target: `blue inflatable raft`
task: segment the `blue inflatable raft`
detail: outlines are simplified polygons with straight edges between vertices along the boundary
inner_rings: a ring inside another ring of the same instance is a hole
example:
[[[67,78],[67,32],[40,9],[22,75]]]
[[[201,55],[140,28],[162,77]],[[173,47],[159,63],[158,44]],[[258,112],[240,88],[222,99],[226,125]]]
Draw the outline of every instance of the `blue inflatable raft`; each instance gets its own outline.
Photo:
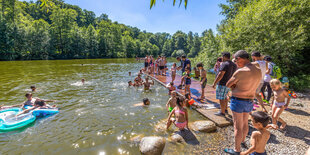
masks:
[[[9,131],[18,129],[23,127],[35,121],[36,117],[31,113],[28,113],[20,115],[16,117],[17,114],[23,110],[20,108],[10,108],[12,109],[8,109],[2,110],[0,112],[0,131]]]
[[[48,108],[44,109],[36,109],[31,111],[32,114],[37,117],[43,117],[53,115],[59,113],[59,112],[58,108]],[[32,107],[33,106],[25,106],[25,109],[28,109]]]

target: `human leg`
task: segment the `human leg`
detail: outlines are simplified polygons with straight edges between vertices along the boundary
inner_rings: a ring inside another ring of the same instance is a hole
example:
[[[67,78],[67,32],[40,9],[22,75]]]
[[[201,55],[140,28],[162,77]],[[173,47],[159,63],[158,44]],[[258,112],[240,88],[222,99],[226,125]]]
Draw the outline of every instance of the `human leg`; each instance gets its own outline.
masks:
[[[244,142],[249,130],[248,123],[249,113],[243,113],[243,128],[242,132],[243,130],[242,142]]]
[[[270,86],[270,83],[267,83],[267,93],[268,91],[267,101],[269,101],[271,97],[272,93],[272,90]]]
[[[241,150],[241,143],[243,140],[243,136],[244,130],[243,132],[244,127],[242,126],[244,126],[243,117],[243,113],[238,113],[233,111],[232,113],[233,117],[234,129],[235,148],[234,149],[236,152],[240,152]]]

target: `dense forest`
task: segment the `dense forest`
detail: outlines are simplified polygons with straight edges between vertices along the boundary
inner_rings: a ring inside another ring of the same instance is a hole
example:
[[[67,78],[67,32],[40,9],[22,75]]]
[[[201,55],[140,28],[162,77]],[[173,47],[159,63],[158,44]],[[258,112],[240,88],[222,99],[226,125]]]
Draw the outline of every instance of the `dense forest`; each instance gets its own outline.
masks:
[[[50,0],[48,11],[45,7],[41,7],[41,1],[33,2],[23,2],[15,0],[0,0],[0,60],[24,60],[47,59],[67,59],[90,58],[121,58],[142,57],[146,55],[159,55],[172,56],[186,54],[191,57],[196,56],[200,50],[200,38],[198,34],[190,32],[187,34],[183,32],[179,31],[172,35],[165,33],[149,33],[141,30],[135,27],[128,26],[111,21],[105,13],[97,17],[94,12],[86,10],[74,5],[67,4],[60,0]]]
[[[220,56],[221,52],[226,51],[233,53],[238,50],[244,49],[250,52],[254,50],[260,51],[265,55],[270,55],[275,63],[280,66],[284,76],[289,76],[291,85],[296,89],[303,90],[310,88],[310,63],[307,61],[310,60],[310,0],[227,0],[227,4],[219,4],[222,10],[221,14],[225,16],[224,20],[217,25],[217,34],[210,29],[205,30],[201,35],[192,32],[186,33],[179,31],[172,35],[168,33],[151,33],[110,20],[106,14],[96,16],[93,11],[84,10],[77,6],[64,3],[62,0],[42,0],[35,2],[23,2],[16,0],[0,0],[0,60],[27,60],[50,59],[70,59],[93,58],[121,58],[142,57],[146,55],[164,55],[168,57],[186,54],[187,56],[192,58],[194,64],[198,62],[203,62],[208,69],[213,67],[216,58]],[[151,0],[151,4],[156,1]]]

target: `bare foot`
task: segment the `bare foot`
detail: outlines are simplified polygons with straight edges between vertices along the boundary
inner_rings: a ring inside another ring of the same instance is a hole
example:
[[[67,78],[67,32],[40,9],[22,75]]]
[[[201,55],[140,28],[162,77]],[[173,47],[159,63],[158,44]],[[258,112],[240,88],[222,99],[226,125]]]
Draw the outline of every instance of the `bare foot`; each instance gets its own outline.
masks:
[[[280,127],[281,130],[285,129],[285,128],[287,124],[285,123],[283,123]]]

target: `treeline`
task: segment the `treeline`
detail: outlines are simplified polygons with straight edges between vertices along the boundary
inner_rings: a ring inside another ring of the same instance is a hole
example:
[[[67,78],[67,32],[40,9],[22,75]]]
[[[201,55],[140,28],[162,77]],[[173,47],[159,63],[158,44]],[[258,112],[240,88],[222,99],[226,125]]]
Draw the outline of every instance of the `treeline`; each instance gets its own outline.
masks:
[[[289,77],[291,86],[297,90],[304,90],[310,88],[310,62],[309,64],[310,56],[310,0],[227,0],[227,4],[221,4],[222,11],[221,13],[226,17],[217,27],[218,33],[216,34],[209,30],[204,32],[204,37],[202,37],[202,50],[194,60],[196,62],[200,61],[205,63],[209,68],[213,66],[217,57],[220,56],[220,52],[227,51],[233,53],[241,49],[247,50],[249,52],[256,50],[262,52],[263,54],[272,56],[274,62],[279,65],[284,75]]]
[[[15,0],[0,0],[0,60],[18,60],[53,59],[69,59],[92,58],[122,58],[143,57],[146,55],[164,55],[169,57],[179,55],[186,54],[191,57],[195,57],[200,50],[200,38],[198,34],[190,32],[187,34],[183,32],[179,31],[171,36],[169,33],[149,33],[141,30],[135,27],[128,26],[111,21],[105,13],[97,17],[94,12],[86,10],[74,5],[67,4],[60,0],[49,0],[50,8],[41,7],[41,1],[33,2],[23,2]]]

